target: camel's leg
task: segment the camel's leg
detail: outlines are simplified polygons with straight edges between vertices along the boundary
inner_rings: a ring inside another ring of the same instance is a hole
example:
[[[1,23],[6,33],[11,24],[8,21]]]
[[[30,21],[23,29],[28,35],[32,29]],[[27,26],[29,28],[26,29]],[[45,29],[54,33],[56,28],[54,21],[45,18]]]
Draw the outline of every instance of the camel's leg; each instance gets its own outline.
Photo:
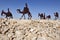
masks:
[[[25,17],[25,13],[24,15],[24,19],[27,19]]]
[[[31,19],[31,17],[32,16],[28,15],[28,19]]]
[[[29,15],[28,18],[29,19],[33,18]]]
[[[4,17],[7,18],[8,18],[8,16]]]
[[[8,16],[4,17],[7,19],[8,19]]]
[[[30,19],[32,18],[31,16]]]
[[[31,13],[29,11],[29,19],[33,18],[32,17]]]
[[[29,15],[28,18],[29,20]]]
[[[13,17],[11,16],[9,17],[13,19]]]
[[[25,15],[23,14],[20,19],[23,19],[21,18]]]
[[[31,19],[31,15],[30,18],[28,19]]]

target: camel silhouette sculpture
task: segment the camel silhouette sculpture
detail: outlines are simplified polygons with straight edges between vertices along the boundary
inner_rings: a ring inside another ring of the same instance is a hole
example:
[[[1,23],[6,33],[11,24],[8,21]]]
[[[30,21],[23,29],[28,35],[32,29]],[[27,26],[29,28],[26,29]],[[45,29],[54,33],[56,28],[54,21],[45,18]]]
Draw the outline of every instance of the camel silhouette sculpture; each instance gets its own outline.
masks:
[[[57,12],[55,12],[54,15],[55,16],[55,20],[57,20],[59,17],[59,13]]]
[[[46,16],[45,17],[45,13],[40,13],[42,14],[38,13],[38,18],[40,15],[40,19],[50,19],[52,17],[50,15]]]
[[[42,14],[38,13],[38,17],[40,17],[40,19],[45,19],[45,13],[40,13]]]
[[[47,18],[45,19],[51,19],[51,16],[49,15],[45,17]]]
[[[4,18],[9,18],[7,17],[12,18],[13,18],[12,14],[9,10],[9,9],[8,7],[8,12],[4,12],[4,10],[2,10],[1,15],[2,16],[3,16],[3,14],[7,16]]]
[[[31,19],[32,17],[32,16],[29,10],[27,3],[25,3],[25,6],[22,12],[20,9],[17,9],[17,12],[21,14],[22,14],[22,15],[20,19],[22,19],[23,15],[25,20],[26,19],[25,16],[25,14],[28,14],[28,19]]]

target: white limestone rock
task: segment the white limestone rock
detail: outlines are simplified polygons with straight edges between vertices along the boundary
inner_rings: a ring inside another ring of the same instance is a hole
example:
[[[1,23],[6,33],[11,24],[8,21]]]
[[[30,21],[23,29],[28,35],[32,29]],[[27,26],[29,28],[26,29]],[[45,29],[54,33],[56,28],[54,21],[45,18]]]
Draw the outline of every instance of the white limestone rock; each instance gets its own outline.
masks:
[[[25,20],[11,19],[7,19],[3,18],[5,19],[0,19],[0,40],[60,40],[60,21],[58,20]]]

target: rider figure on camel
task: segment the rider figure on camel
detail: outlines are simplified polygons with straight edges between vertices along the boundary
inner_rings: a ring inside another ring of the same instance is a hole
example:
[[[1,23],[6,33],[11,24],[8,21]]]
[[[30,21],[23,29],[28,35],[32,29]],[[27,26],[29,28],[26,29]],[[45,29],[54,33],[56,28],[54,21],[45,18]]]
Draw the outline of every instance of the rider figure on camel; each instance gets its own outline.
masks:
[[[8,12],[7,13],[9,14],[6,14],[12,18],[13,18],[13,17],[8,7]]]
[[[25,6],[23,10],[24,12],[28,12],[29,10],[27,3],[25,3]]]

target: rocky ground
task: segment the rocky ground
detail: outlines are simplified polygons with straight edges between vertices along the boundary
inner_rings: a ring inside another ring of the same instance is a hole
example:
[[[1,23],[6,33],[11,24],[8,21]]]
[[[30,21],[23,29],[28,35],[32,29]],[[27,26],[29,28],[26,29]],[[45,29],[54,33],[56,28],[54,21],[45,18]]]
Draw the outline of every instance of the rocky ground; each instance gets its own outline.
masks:
[[[7,19],[3,18],[5,19],[1,18],[0,19],[0,40],[60,40],[60,20],[25,20],[11,19]]]

